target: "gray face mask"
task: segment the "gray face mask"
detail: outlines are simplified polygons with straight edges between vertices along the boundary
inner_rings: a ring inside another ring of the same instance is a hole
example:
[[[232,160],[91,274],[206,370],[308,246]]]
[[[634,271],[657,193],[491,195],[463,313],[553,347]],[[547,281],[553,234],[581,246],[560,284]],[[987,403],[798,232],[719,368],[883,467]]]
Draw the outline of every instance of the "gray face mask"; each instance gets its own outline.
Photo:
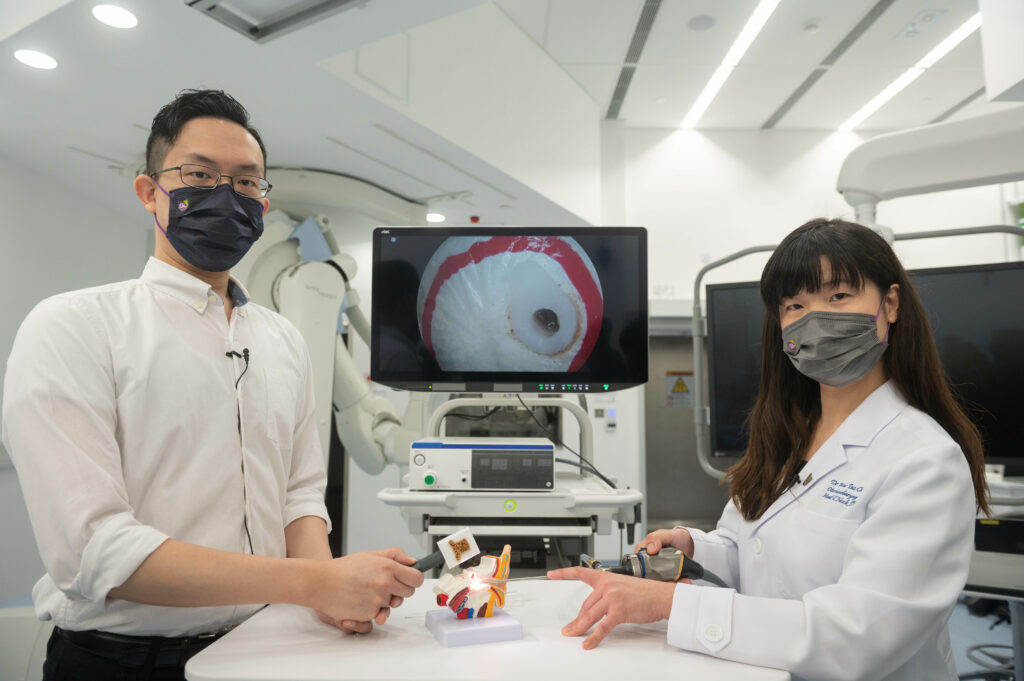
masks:
[[[877,315],[812,311],[782,330],[783,348],[796,369],[806,376],[820,383],[836,387],[850,384],[866,376],[879,360],[887,346],[888,327],[884,339],[880,340],[877,335]]]

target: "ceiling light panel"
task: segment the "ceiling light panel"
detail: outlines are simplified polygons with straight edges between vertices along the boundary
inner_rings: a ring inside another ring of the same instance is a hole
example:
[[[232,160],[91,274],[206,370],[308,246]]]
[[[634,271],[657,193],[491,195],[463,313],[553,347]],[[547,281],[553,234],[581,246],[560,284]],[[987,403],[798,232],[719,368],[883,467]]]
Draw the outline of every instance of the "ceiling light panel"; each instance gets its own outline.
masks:
[[[728,78],[733,68],[740,63],[748,49],[772,15],[781,0],[760,0],[722,60],[719,66],[705,85],[700,94],[680,124],[681,128],[692,128],[696,126],[706,110]]]
[[[857,129],[882,107],[928,70],[935,65],[952,50],[956,48],[981,27],[981,15],[977,12],[947,36],[936,46],[930,50],[910,68],[905,71],[846,120],[837,128],[841,131]]]
[[[948,67],[946,60],[963,61],[960,53],[975,50],[980,55],[980,36],[975,33],[946,57],[927,70],[862,124],[858,129],[871,130],[893,130],[924,125],[962,101],[984,85],[984,71],[979,57],[976,64],[964,67]],[[850,117],[851,111],[847,109],[844,120]]]
[[[775,126],[779,129],[811,129],[834,130],[890,83],[915,64],[977,11],[976,0],[898,0],[875,20],[873,24],[839,58]],[[879,122],[886,119],[889,106],[901,110],[898,120],[911,120],[898,128],[925,124],[944,109],[938,101],[934,108],[929,104],[919,107],[918,115],[914,116],[915,103],[930,95],[932,78],[920,77],[906,90],[918,96],[903,109],[902,94],[877,113],[870,129],[884,130],[897,129]],[[978,33],[935,65],[932,69],[944,69],[955,63],[967,68],[976,69],[981,67],[980,48],[974,55],[969,45]],[[944,10],[925,33],[911,39],[899,37],[900,31],[913,18],[928,8]],[[952,93],[951,105],[959,97],[965,97],[979,86],[979,82]]]
[[[648,36],[636,70],[618,116],[628,127],[677,127],[679,123],[719,64],[733,38],[737,35],[757,4],[757,0],[737,0],[724,3],[706,0],[702,2],[662,2]],[[696,15],[713,15],[716,23],[710,30],[692,31],[686,25]],[[660,96],[667,96],[667,102],[655,109],[649,104]]]
[[[885,66],[896,69],[890,80],[918,62],[922,57],[959,27],[978,11],[978,0],[896,0],[838,60],[837,65],[869,67]],[[901,33],[909,22],[928,9],[940,10],[926,28],[913,37],[903,37]],[[880,83],[877,89],[881,89],[885,83]]]

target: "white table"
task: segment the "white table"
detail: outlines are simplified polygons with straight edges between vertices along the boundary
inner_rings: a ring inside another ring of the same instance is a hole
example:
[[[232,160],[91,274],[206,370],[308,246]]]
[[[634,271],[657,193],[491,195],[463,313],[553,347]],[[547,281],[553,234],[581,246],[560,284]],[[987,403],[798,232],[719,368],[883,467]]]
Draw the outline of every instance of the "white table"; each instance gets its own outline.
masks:
[[[185,677],[191,681],[362,680],[513,681],[555,679],[626,679],[650,674],[706,681],[787,681],[791,675],[781,670],[753,667],[680,650],[666,643],[666,623],[618,626],[595,650],[583,651],[581,638],[562,637],[559,629],[573,619],[590,588],[579,582],[524,582],[510,585],[505,610],[523,623],[523,640],[443,649],[423,624],[426,610],[437,608],[431,588],[434,580],[429,580],[393,614],[385,625],[366,635],[346,635],[321,623],[310,609],[279,604],[266,608],[189,661]]]

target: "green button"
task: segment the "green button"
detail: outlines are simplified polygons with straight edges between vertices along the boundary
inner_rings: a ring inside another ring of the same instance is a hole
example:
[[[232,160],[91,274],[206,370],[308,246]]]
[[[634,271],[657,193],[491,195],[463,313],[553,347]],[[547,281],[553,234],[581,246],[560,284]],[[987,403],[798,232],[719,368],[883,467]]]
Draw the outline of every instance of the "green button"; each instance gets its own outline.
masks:
[[[432,485],[435,483],[435,479],[434,475],[426,475],[424,478],[424,483],[427,485]]]

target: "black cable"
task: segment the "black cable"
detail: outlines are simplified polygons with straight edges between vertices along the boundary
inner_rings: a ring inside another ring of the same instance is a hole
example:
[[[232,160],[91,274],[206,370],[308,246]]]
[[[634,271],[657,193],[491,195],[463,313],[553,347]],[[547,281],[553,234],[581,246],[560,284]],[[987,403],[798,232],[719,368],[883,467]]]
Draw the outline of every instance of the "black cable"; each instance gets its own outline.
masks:
[[[458,418],[469,421],[482,421],[492,416],[499,411],[502,407],[495,407],[481,415],[477,415],[463,414],[452,412],[447,413],[442,416],[442,421],[449,416]]]
[[[538,426],[545,434],[550,441],[564,448],[578,457],[580,462],[581,469],[586,469],[593,473],[612,487],[616,488],[614,484],[605,476],[598,471],[593,465],[585,461],[580,453],[571,448],[559,439],[550,433],[546,427],[539,421],[531,408],[527,406],[520,395],[516,392],[516,396],[520,403]],[[575,462],[563,461],[575,465]]]
[[[612,488],[617,489],[616,485],[591,465],[585,462],[579,462],[568,459],[560,458],[555,458],[555,462],[568,464],[590,472],[597,476]]]
[[[246,373],[249,367],[249,349],[244,347],[241,354],[236,351],[229,351],[224,354],[229,358],[241,358],[245,361],[243,370],[239,375],[234,385],[236,392],[242,378]],[[248,541],[250,553],[254,555],[254,551],[253,544],[247,521],[247,514],[243,506],[243,524]],[[241,466],[243,482],[243,505],[245,502],[245,467],[244,450],[242,453]],[[240,438],[241,438],[240,406],[236,405],[237,421],[237,426]]]
[[[234,386],[236,390],[242,378],[249,368],[249,352],[248,348],[244,348],[241,354],[235,351],[230,351],[225,353],[228,358],[234,357],[243,358],[245,365],[242,372],[239,375]]]
[[[720,587],[727,588],[727,584],[720,578],[712,572],[705,568],[703,571],[703,575],[701,579],[708,581]]]

